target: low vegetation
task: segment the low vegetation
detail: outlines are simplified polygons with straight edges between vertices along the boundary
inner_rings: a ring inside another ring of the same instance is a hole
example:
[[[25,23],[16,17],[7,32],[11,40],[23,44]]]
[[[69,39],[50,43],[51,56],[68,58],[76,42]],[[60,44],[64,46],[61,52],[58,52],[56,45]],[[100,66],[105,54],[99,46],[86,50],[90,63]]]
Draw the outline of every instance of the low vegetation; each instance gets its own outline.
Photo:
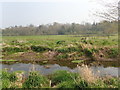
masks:
[[[57,71],[56,71],[52,74],[44,76],[37,71],[30,71],[29,73],[21,71],[9,72],[6,70],[2,70],[1,74],[0,75],[0,79],[1,77],[2,84],[1,88],[62,88],[72,88],[76,89],[85,88],[120,88],[120,78],[118,77],[105,76],[103,77],[95,76],[97,75],[93,74],[92,69],[88,68],[88,66],[84,65],[82,65],[82,69],[81,67],[80,69],[78,65],[78,73],[75,73],[63,70]]]
[[[56,60],[62,60],[60,59],[69,60],[84,60],[88,59],[93,60],[101,60],[116,61],[118,57],[118,40],[117,42],[118,37],[117,35],[111,36],[94,36],[94,35],[89,37],[85,36],[77,35],[49,35],[45,36],[6,36],[8,37],[4,36],[3,39],[2,48],[3,60],[12,59],[21,59],[21,56],[23,61],[25,59],[30,60],[49,60],[47,59]]]
[[[84,60],[74,60],[71,62],[76,63],[80,63],[86,61]]]

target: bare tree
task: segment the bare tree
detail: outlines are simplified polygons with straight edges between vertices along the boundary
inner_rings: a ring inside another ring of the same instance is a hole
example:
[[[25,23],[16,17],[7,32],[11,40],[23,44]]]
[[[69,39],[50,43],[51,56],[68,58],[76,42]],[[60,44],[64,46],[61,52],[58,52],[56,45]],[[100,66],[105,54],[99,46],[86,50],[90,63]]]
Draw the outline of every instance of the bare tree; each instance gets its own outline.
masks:
[[[117,21],[118,20],[118,16],[120,16],[120,4],[119,0],[114,0],[111,2],[107,2],[107,0],[101,0],[99,3],[103,6],[105,10],[99,11],[96,12],[95,15],[110,21],[115,21],[113,20]]]

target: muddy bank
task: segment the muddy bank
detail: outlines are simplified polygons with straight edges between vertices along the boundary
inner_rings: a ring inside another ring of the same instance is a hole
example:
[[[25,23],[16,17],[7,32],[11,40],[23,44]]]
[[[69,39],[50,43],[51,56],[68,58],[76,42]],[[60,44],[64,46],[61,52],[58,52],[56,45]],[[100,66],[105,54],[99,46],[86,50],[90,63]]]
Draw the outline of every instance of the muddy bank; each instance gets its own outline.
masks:
[[[79,43],[75,43],[75,45],[73,44],[69,44],[64,46],[62,45],[61,44],[62,43],[63,45],[63,42],[62,41],[60,42],[60,41],[56,43],[59,44],[60,44],[60,45],[59,45],[55,47],[54,45],[54,49],[52,46],[52,48],[47,46],[37,45],[24,46],[14,47],[9,46],[8,48],[8,46],[4,47],[3,48],[2,52],[3,56],[2,58],[6,60],[10,59],[14,59],[20,61],[35,61],[52,60],[85,60],[102,61],[118,61],[119,56],[118,49],[117,47],[106,47],[108,46],[100,47],[94,46],[90,44]]]
[[[58,64],[60,66],[68,67],[72,69],[77,67],[77,65],[82,66],[84,64],[89,66],[89,67],[93,66],[98,67],[98,66],[109,67],[120,67],[120,62],[115,62],[111,61],[107,62],[109,61],[105,62],[107,61],[92,61],[88,60],[81,63],[73,63],[72,61],[62,60],[47,60],[49,61],[45,60],[43,61],[33,61],[35,62],[31,61],[15,61],[11,62],[5,61],[1,62],[2,64],[7,65],[12,65],[21,63],[26,64],[43,65],[41,66],[45,66],[43,67],[48,68],[52,65]]]
[[[85,55],[79,56],[79,57],[75,55],[79,53],[68,53],[68,56],[64,56],[66,55],[66,53],[64,54],[53,51],[50,51],[41,53],[31,52],[33,51],[30,52],[22,52],[16,53],[9,55],[4,55],[2,59],[5,60],[14,59],[12,60],[23,61],[42,61],[47,60],[51,61],[56,60],[68,60],[66,61],[70,60],[68,61],[75,60],[88,60],[92,61],[90,60],[95,61],[107,61],[105,62],[114,61],[116,62],[120,59],[117,57],[111,58],[107,58],[106,59],[105,54],[101,53],[105,56],[102,56],[102,55],[98,53],[94,53],[93,55],[89,57]]]
[[[12,55],[7,55],[3,56],[3,59],[7,60],[12,59],[14,59],[18,61],[38,61],[51,60],[55,60],[55,59],[54,55],[55,57],[54,53],[52,56],[52,54],[48,54],[48,52],[43,53],[29,52],[19,52],[21,53],[10,54]]]

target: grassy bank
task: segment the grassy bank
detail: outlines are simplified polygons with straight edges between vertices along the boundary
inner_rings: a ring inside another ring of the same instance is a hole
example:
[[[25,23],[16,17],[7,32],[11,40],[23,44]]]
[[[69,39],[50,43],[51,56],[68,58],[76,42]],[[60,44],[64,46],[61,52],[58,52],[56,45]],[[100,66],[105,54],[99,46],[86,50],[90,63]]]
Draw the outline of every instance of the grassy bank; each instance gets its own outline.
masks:
[[[81,70],[79,69],[80,67],[78,66],[78,73],[74,73],[66,71],[60,70],[61,71],[56,71],[52,74],[44,76],[37,71],[30,71],[29,73],[22,71],[8,72],[7,70],[3,70],[0,72],[2,72],[0,76],[2,85],[1,88],[72,88],[76,89],[85,88],[119,88],[120,86],[120,78],[116,77],[107,76],[103,77],[99,77],[94,74],[93,75],[92,69],[89,68],[85,65],[84,64],[81,68]]]
[[[3,38],[2,49],[3,59],[6,59],[31,60],[37,61],[50,59],[52,60],[54,59],[59,60],[63,59],[68,60],[79,60],[88,59],[95,60],[99,60],[106,61],[104,60],[111,61],[115,61],[118,57],[118,37],[117,35],[113,36],[92,36],[86,37],[88,36],[74,35],[46,35],[42,36],[4,36]]]

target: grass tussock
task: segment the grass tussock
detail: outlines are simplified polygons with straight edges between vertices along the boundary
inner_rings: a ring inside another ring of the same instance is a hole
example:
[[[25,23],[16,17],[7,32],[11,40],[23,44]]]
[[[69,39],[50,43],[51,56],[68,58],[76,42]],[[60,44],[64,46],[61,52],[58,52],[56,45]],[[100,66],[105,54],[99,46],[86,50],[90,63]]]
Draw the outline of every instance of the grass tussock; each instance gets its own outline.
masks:
[[[83,79],[89,83],[95,83],[97,79],[97,78],[94,74],[92,70],[93,69],[91,69],[86,65],[83,64],[82,67],[78,66],[77,65],[78,69],[78,72],[79,74],[82,78]]]

